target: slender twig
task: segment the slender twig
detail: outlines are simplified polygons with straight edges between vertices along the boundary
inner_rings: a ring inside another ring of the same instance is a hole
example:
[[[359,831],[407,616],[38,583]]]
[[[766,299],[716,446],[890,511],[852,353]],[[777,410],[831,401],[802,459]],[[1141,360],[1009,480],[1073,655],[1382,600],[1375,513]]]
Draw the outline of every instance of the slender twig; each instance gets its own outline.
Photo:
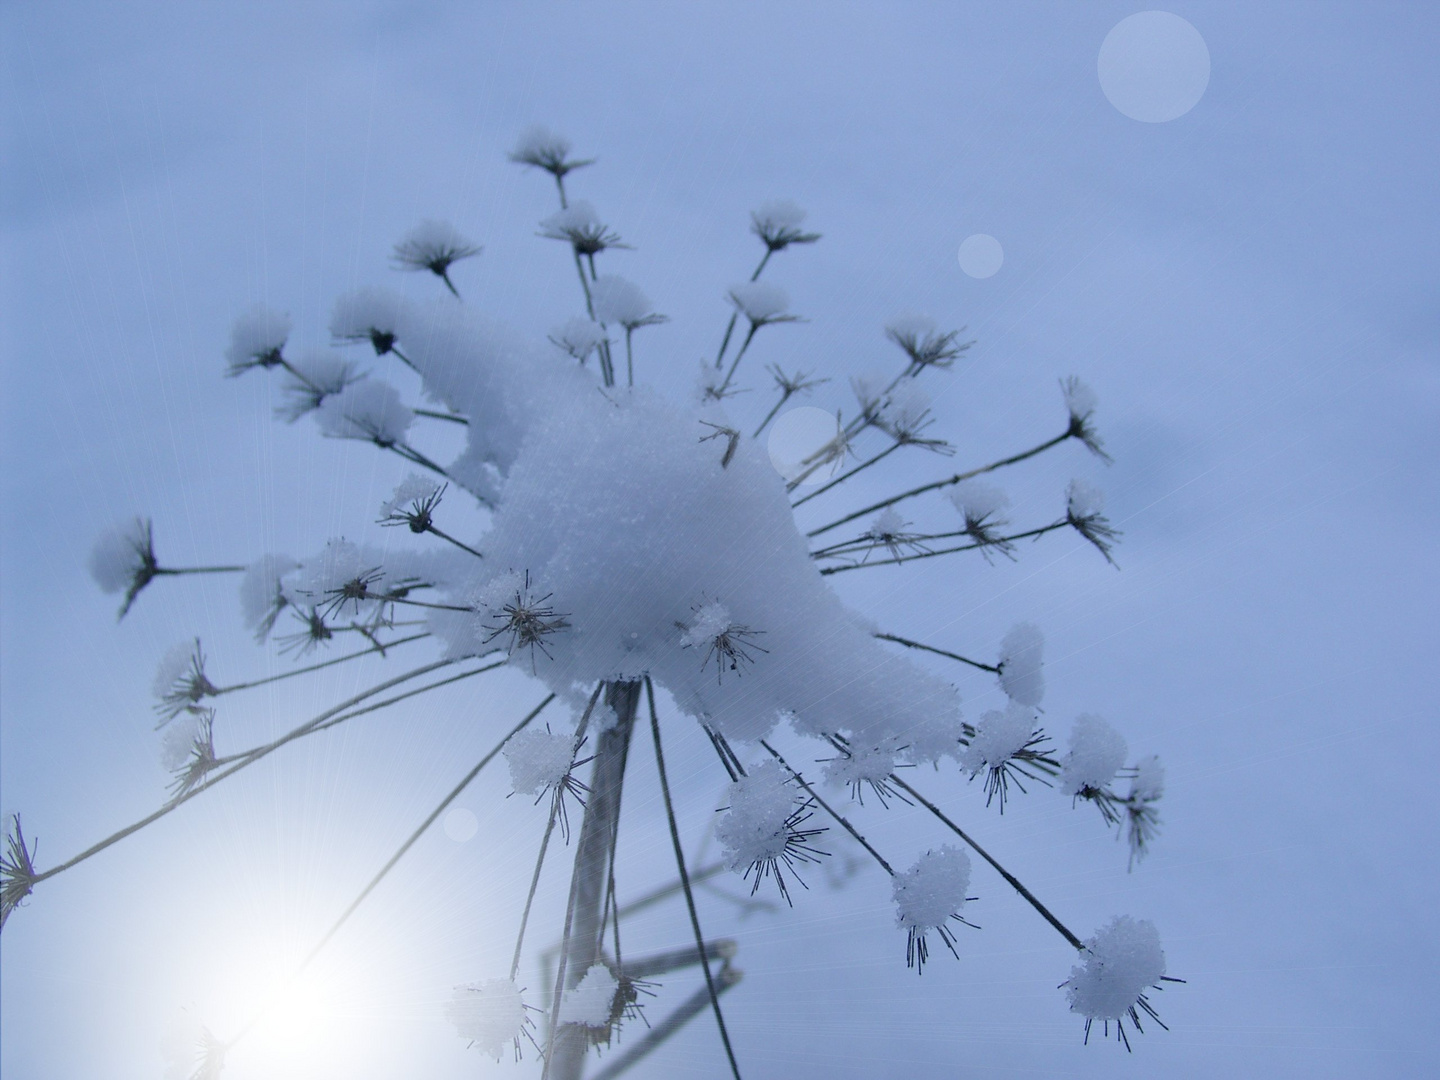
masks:
[[[434,822],[503,748],[508,739],[523,729],[539,715],[556,697],[552,692],[528,714],[469,771],[408,837],[347,907],[294,970],[286,983],[287,987],[295,982],[371,893]],[[231,1048],[253,1029],[275,1003],[278,995],[256,1013],[225,1046]]]
[[[743,342],[729,368],[721,385],[715,393],[717,398],[722,397],[729,386],[735,374],[739,364],[762,323],[751,322],[749,330]]]
[[[1075,948],[1084,951],[1084,943],[1071,931],[1013,875],[1002,866],[983,848],[934,804],[897,776],[891,773],[890,781],[911,795],[995,869],[1011,886]]]
[[[209,696],[217,696],[260,686],[319,670],[388,649],[432,636],[428,631],[378,645],[373,645],[366,649],[299,668],[258,679],[217,688],[212,691]]]
[[[898,440],[879,453],[826,483],[792,503],[792,508],[798,507],[844,482],[858,473],[882,460],[906,443]],[[800,483],[798,478],[789,485],[791,490]]]
[[[918,551],[912,554],[867,562],[846,564],[822,568],[819,574],[826,575],[867,567],[894,565],[915,560],[971,550],[993,547],[1000,543],[1039,536],[1068,526],[1069,522],[1063,520],[1056,523],[1004,537],[997,541],[977,542],[943,549]]]
[[[782,765],[818,805],[858,841],[886,872],[893,877],[895,872],[891,866],[845,817],[829,806],[806,780],[775,750],[764,740],[760,740],[760,745]]]
[[[167,568],[157,567],[151,571],[152,576],[173,576],[193,574],[228,573],[244,572],[248,570],[248,566],[219,566],[176,568]]]
[[[721,366],[739,316],[739,310],[732,312],[714,365],[717,369]],[[757,281],[768,262],[773,251],[768,248],[750,278],[751,282]]]
[[[660,730],[652,682],[647,675],[645,683],[659,778],[678,870],[682,885],[711,1004],[734,1080],[740,1080],[740,1074],[719,1002],[719,996],[706,951],[705,943],[686,866],[666,773]]]
[[[469,418],[451,413],[447,413],[426,409],[416,408],[411,410],[415,415],[465,425],[469,424]]]
[[[958,654],[887,633],[877,632],[873,636],[879,639],[886,640],[911,648],[926,651],[950,658],[982,670],[999,674],[1000,667],[973,660]]]
[[[54,876],[88,859],[165,816],[186,802],[213,787],[225,779],[291,741],[301,737],[329,719],[371,697],[401,683],[458,662],[461,658],[450,658],[423,666],[372,687],[335,706],[271,742],[255,749],[246,758],[168,802],[158,810],[105,838],[66,861],[37,874],[34,880],[38,882]]]
[[[427,524],[425,531],[429,532],[459,548],[478,558],[483,558],[482,553],[437,528],[432,524]]]
[[[503,660],[498,662],[442,679],[415,689],[332,718],[311,730],[307,735],[328,730],[346,721],[390,706],[407,699],[505,666],[507,662]]]
[[[1068,428],[1064,433],[1023,452],[962,473],[958,473],[948,478],[922,485],[876,503],[831,522],[807,533],[807,537],[815,537],[839,526],[912,497],[959,483],[963,481],[1028,459],[1060,444],[1072,436]]]

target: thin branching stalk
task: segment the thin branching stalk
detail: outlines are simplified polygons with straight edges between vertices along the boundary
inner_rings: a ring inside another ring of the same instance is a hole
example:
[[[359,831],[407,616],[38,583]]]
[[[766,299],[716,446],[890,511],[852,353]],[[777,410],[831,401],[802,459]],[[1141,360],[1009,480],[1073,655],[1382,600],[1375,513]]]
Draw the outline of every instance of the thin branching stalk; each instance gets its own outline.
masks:
[[[1071,931],[1027,888],[933,803],[897,776],[892,773],[889,780],[914,798],[996,870],[1019,894],[1077,950],[1084,951],[1084,943]]]
[[[408,643],[432,636],[428,631],[371,647],[335,658],[258,679],[217,688],[210,692],[208,696],[218,696],[265,685],[322,669],[379,652],[383,654],[386,650]]]
[[[837,477],[829,481],[813,491],[808,493],[793,503],[791,508],[798,507],[844,482],[865,469],[879,462],[902,446],[907,444],[903,441],[897,440],[885,449]],[[798,478],[789,485],[792,491],[802,481]]]
[[[717,369],[721,366],[740,313],[736,311],[731,314],[714,364]],[[774,250],[768,248],[749,279],[752,283],[757,281],[767,264]]]
[[[1065,432],[1028,450],[974,469],[954,475],[948,478],[922,485],[871,505],[808,532],[805,536],[812,538],[847,523],[915,496],[956,484],[968,479],[1026,460],[1061,444],[1073,436],[1068,427]]]
[[[469,426],[470,422],[468,418],[460,415],[425,409],[417,408],[411,410],[415,415]]]
[[[484,667],[478,668],[427,684],[423,686],[337,716],[312,729],[308,734],[313,734],[328,730],[351,719],[386,708],[399,702],[466,679],[495,670],[506,665],[507,660],[502,660]]]
[[[479,774],[502,750],[509,738],[525,728],[554,700],[555,696],[552,692],[528,714],[470,770],[407,838],[346,908],[302,960],[286,982],[286,989],[298,979],[365,900],[436,820]],[[225,1044],[227,1051],[251,1031],[281,997],[274,994],[267,1005],[263,1007]]]
[[[970,659],[959,654],[894,635],[877,631],[873,636],[879,639],[890,641],[904,646],[937,654],[998,675],[1000,671],[999,667]]]
[[[998,541],[977,542],[938,550],[924,550],[906,555],[868,562],[846,564],[822,568],[819,572],[823,575],[828,575],[868,567],[895,565],[916,560],[960,552],[994,547],[998,543],[1009,542],[1038,536],[1067,527],[1069,523],[1063,520],[1052,524],[1005,537]]]
[[[659,779],[675,856],[690,919],[713,1012],[733,1077],[740,1080],[740,1074],[719,1002],[719,995],[706,951],[706,944],[698,916],[673,807],[663,753],[660,729],[651,680],[646,676],[645,684]]]

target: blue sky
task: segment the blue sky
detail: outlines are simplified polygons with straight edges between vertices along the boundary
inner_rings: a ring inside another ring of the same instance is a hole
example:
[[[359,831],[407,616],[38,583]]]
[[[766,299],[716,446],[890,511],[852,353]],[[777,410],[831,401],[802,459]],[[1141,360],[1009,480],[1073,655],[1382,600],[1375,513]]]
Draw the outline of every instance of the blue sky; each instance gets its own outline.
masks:
[[[231,580],[160,582],[121,625],[84,570],[93,537],[125,514],[152,515],[162,556],[182,564],[311,551],[330,535],[377,537],[371,519],[405,466],[270,418],[275,386],[221,377],[230,320],[258,300],[292,312],[296,340],[322,346],[333,297],[358,283],[430,287],[387,269],[389,246],[421,217],[446,217],[486,246],[455,278],[470,303],[538,338],[575,309],[574,284],[558,246],[532,235],[554,192],[503,158],[521,128],[546,122],[600,162],[573,180],[637,250],[614,258],[673,321],[643,333],[641,376],[679,399],[724,325],[723,290],[754,265],[746,214],[764,198],[795,198],[825,238],[769,269],[810,323],[776,329],[764,357],[838,376],[812,403],[846,407],[843,378],[889,362],[880,328],[897,311],[924,310],[978,342],[937,394],[937,427],[970,463],[1033,444],[1062,422],[1055,379],[1077,373],[1097,389],[1112,468],[1070,446],[1004,479],[1019,513],[1048,517],[1072,474],[1102,485],[1123,538],[1117,573],[1071,538],[1040,542],[1012,567],[954,562],[842,575],[841,594],[888,629],[981,655],[1018,619],[1040,623],[1049,641],[1047,716],[1061,734],[1077,712],[1098,711],[1170,768],[1163,839],[1135,873],[1093,817],[1042,791],[997,818],[954,776],[932,781],[1043,896],[1086,932],[1120,911],[1155,919],[1182,987],[1163,995],[1169,1033],[1085,1048],[1055,986],[1069,971],[1065,947],[995,879],[977,876],[982,931],[917,978],[900,963],[886,884],[867,868],[840,890],[818,887],[788,912],[751,914],[711,896],[707,925],[739,938],[746,979],[727,1001],[746,1075],[1340,1077],[1422,1075],[1440,1064],[1425,1030],[1437,1003],[1435,750],[1437,295],[1435,12],[1423,4],[1175,4],[1209,46],[1211,81],[1195,109],[1171,123],[1139,124],[1110,107],[1095,76],[1100,42],[1134,7],[1118,4],[303,5],[55,4],[4,12],[3,523],[0,527],[0,733],[4,809],[21,811],[47,865],[158,805],[164,795],[148,704],[155,662],[175,641],[200,633],[218,671],[247,678],[277,664],[242,632]],[[160,1028],[180,1006],[227,1031],[405,834],[541,691],[509,672],[435,695],[434,704],[315,740],[40,889],[4,931],[0,1067],[15,1077],[158,1076]],[[482,1065],[437,1020],[434,1002],[504,954],[538,829],[493,778],[465,796],[483,829],[466,845],[429,835],[334,946],[325,1032],[290,1045],[277,1034],[226,1075],[469,1076]],[[366,681],[344,669],[236,712],[236,737],[282,729]],[[684,813],[696,836],[721,790],[708,749],[676,731],[675,769],[688,769]],[[650,1075],[718,1075],[714,1031],[698,1023],[652,1060]],[[637,893],[665,877],[666,838],[651,815],[621,858]],[[944,464],[915,459],[875,471],[836,507],[941,473]],[[974,232],[1001,240],[1005,266],[984,281],[961,273],[955,251]],[[873,827],[901,844],[929,826],[900,809]],[[635,933],[657,945],[685,938],[678,909]],[[939,667],[981,712],[995,693],[986,681]]]

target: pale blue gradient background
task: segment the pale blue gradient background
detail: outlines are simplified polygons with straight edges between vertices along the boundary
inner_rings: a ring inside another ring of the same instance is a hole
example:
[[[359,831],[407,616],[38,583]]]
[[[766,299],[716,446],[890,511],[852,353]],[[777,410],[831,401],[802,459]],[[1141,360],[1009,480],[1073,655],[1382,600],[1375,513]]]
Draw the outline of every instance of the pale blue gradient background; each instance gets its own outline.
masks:
[[[987,656],[1012,620],[1035,619],[1048,633],[1051,724],[1093,709],[1170,766],[1164,838],[1134,875],[1096,818],[1043,791],[997,820],[972,789],[926,780],[1084,934],[1118,911],[1156,919],[1181,987],[1160,1002],[1173,1031],[1086,1049],[1058,991],[1069,950],[992,875],[976,870],[980,932],[917,978],[905,969],[885,882],[867,866],[844,891],[804,894],[793,912],[740,919],[724,901],[705,899],[707,929],[739,935],[746,981],[725,1001],[746,1076],[1398,1077],[1440,1071],[1431,1027],[1437,1010],[1436,590],[1437,240],[1440,21],[1426,4],[1173,4],[1210,46],[1211,85],[1190,115],[1159,126],[1126,120],[1101,95],[1094,68],[1100,41],[1133,4],[774,5],[8,4],[3,9],[3,619],[0,630],[3,807],[22,810],[46,866],[154,807],[164,795],[147,705],[155,661],[175,640],[200,632],[221,678],[262,674],[274,662],[244,639],[231,580],[157,583],[120,627],[84,570],[93,536],[135,510],[153,515],[161,558],[178,564],[313,550],[329,535],[385,539],[370,521],[404,464],[271,420],[272,382],[220,377],[231,318],[258,299],[293,312],[297,341],[320,345],[334,295],[367,281],[435,291],[386,269],[388,246],[423,215],[448,218],[487,247],[455,277],[470,302],[538,336],[577,307],[564,249],[532,236],[554,193],[503,157],[521,127],[547,122],[602,161],[573,180],[636,249],[611,261],[675,320],[638,336],[641,375],[682,396],[724,324],[720,295],[758,256],[745,214],[763,198],[796,198],[825,239],[772,265],[810,325],[766,332],[753,358],[843,374],[894,362],[879,327],[899,310],[966,324],[979,345],[939,389],[937,413],[963,464],[1031,444],[1061,423],[1054,379],[1078,372],[1096,387],[1115,466],[1107,470],[1073,447],[1004,479],[1021,520],[1049,520],[1070,474],[1100,482],[1124,536],[1118,574],[1069,536],[1041,542],[1012,567],[956,562],[841,576],[841,592],[888,628]],[[243,954],[302,952],[414,823],[540,693],[510,672],[311,740],[40,890],[3,936],[3,1072],[16,1078],[157,1077],[164,1018],[189,1003],[224,1036],[245,1018],[234,987]],[[492,1069],[436,1017],[448,985],[502,970],[542,812],[505,800],[498,770],[462,800],[482,821],[468,845],[430,834],[333,947],[341,1018],[316,1061],[238,1051],[228,1076],[461,1077]],[[220,711],[235,746],[292,723],[392,668],[342,672]],[[647,743],[640,743],[621,859],[621,892],[632,896],[668,874]],[[673,722],[669,746],[694,836],[720,793],[710,750]],[[635,1075],[721,1075],[714,1028],[699,1022]],[[865,813],[898,862],[943,836],[910,812]],[[979,231],[1002,241],[1004,269],[978,282],[956,266],[959,241]],[[688,935],[678,907],[633,934],[636,951]],[[912,458],[834,506],[945,467]],[[939,667],[958,681],[974,716],[994,699],[989,682]],[[559,918],[553,902],[537,914],[537,945]],[[812,403],[843,404],[838,384]]]

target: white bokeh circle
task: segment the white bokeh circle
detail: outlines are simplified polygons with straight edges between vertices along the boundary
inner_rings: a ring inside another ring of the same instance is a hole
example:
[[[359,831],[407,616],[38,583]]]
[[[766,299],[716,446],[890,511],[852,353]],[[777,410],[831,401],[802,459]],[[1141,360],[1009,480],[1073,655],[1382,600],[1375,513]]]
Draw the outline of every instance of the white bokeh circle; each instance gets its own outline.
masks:
[[[800,406],[781,414],[772,425],[766,446],[772,464],[787,482],[795,480],[812,467],[810,459],[839,435],[839,423],[835,415],[813,406]],[[800,486],[822,483],[836,475],[844,462],[838,460],[813,469]]]
[[[1004,256],[1003,248],[997,239],[987,234],[975,234],[966,238],[961,244],[958,251],[958,261],[962,270],[971,278],[984,279],[992,276],[1003,266]]]
[[[1210,55],[1203,37],[1186,19],[1169,12],[1154,10],[1132,14],[1115,25],[1101,44],[1097,65],[1100,84],[1107,98],[1118,111],[1129,118],[1148,123],[1171,121],[1189,112],[1204,95],[1210,76]]]
[[[462,808],[457,808],[450,811],[443,820],[443,830],[448,838],[458,843],[465,843],[474,837],[478,831],[478,819],[472,811]]]

